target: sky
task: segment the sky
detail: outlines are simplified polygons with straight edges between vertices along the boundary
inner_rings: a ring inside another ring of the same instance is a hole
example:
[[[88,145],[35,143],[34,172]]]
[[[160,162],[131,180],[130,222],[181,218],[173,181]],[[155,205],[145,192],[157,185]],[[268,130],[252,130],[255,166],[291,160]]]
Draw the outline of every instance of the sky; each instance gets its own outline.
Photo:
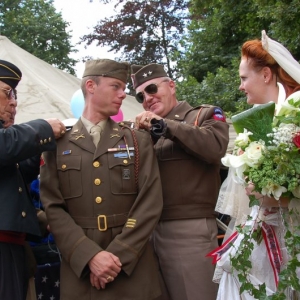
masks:
[[[113,52],[108,52],[108,48],[96,46],[96,42],[85,49],[84,44],[76,45],[79,41],[81,36],[91,33],[93,28],[97,23],[100,20],[110,16],[114,13],[113,2],[111,0],[109,4],[100,3],[99,0],[82,0],[54,0],[53,4],[57,12],[61,12],[63,19],[71,24],[68,29],[73,31],[71,33],[72,37],[71,42],[79,52],[70,55],[73,59],[80,60],[86,56],[91,56],[94,58],[108,58],[112,59],[116,56]],[[75,67],[77,77],[81,79],[84,69],[84,63],[79,62]]]

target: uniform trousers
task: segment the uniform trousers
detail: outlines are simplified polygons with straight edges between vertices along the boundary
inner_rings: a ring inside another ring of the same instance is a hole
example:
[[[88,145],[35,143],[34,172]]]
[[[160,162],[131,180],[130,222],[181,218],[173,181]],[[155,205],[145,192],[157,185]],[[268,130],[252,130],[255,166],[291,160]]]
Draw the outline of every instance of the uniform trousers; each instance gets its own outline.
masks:
[[[206,257],[207,254],[218,246],[217,235],[218,230],[215,218],[201,218],[199,219],[190,219],[166,221],[160,221],[157,226],[153,234],[152,239],[155,251],[158,257],[160,267],[165,284],[171,300],[215,300],[217,295],[218,284],[212,282],[215,267],[210,258]]]
[[[0,242],[0,300],[25,300],[27,292],[28,284],[28,269],[25,251],[24,246],[20,245],[3,242]]]

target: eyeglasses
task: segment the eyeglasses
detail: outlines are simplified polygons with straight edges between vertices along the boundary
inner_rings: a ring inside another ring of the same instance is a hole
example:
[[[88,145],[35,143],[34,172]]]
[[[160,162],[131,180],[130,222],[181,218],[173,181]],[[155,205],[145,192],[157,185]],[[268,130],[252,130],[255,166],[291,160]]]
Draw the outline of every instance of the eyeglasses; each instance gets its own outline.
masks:
[[[155,84],[157,83],[152,83],[145,87],[144,91],[138,92],[135,97],[136,99],[139,103],[143,103],[145,99],[144,96],[145,91],[148,94],[152,95],[157,93],[158,91],[158,85],[159,85],[164,82],[165,82],[169,81],[165,79],[166,80],[160,81],[162,82]]]
[[[2,88],[0,87],[1,90],[3,90],[9,100],[14,99],[12,100],[16,100],[17,98],[16,91],[15,93],[14,89],[10,88],[12,89],[8,89]]]

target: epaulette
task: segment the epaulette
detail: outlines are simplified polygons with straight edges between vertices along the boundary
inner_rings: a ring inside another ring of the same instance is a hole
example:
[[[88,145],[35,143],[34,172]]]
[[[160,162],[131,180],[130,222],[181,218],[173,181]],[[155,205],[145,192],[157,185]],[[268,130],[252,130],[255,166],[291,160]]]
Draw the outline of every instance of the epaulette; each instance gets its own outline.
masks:
[[[195,108],[194,108],[191,110],[199,109],[196,117],[194,123],[194,125],[199,126],[200,120],[200,114],[202,114],[202,118],[205,119],[207,118],[208,110],[206,110],[205,115],[202,111],[206,108],[207,109],[214,108],[214,110],[211,118],[216,120],[219,121],[226,122],[226,118],[224,113],[223,113],[222,109],[217,106],[212,105],[208,104],[202,104],[204,105],[200,105]]]
[[[132,121],[120,121],[122,122],[118,122],[118,125],[121,127],[126,127],[132,129],[134,128],[134,122]]]

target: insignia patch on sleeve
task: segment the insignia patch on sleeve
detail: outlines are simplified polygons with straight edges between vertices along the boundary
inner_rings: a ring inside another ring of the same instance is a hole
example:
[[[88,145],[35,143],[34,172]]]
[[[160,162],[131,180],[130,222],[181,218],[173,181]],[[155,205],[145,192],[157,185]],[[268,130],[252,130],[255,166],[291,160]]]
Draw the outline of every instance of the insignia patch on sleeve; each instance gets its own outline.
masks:
[[[220,108],[215,108],[214,110],[213,119],[224,122],[226,122],[226,118],[223,112]]]
[[[136,219],[128,219],[126,223],[126,227],[130,228],[134,228],[136,224]]]

